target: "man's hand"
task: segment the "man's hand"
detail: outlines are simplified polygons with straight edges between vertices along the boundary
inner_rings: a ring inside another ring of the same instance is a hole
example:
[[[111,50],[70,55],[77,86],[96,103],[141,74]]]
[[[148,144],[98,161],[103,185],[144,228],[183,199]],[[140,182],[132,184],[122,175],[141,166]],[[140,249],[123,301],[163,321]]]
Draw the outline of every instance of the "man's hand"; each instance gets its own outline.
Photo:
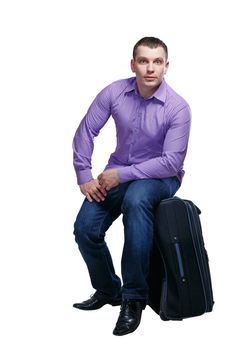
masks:
[[[86,183],[82,184],[79,186],[82,193],[85,195],[89,202],[92,202],[94,198],[98,203],[99,202],[104,200],[107,193],[104,187],[100,185],[98,180],[97,179],[93,179]]]
[[[100,174],[97,178],[98,178],[99,182],[103,188],[105,188],[107,191],[116,186],[119,184],[119,179],[117,171],[117,169],[114,168],[106,170]]]

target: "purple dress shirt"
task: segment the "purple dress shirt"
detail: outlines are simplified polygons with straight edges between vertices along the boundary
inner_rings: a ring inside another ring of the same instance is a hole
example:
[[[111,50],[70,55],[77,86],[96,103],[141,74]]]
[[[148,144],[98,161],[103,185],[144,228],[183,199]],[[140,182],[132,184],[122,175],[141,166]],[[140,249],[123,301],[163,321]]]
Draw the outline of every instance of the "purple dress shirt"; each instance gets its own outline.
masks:
[[[186,101],[180,96],[163,80],[159,87],[151,97],[146,99],[139,95],[136,83],[136,78],[125,79],[114,82],[106,87],[97,95],[84,118],[82,120],[76,132],[73,140],[74,166],[76,172],[78,184],[83,184],[93,179],[92,171],[91,159],[94,147],[94,138],[105,124],[110,116],[114,119],[117,133],[117,143],[115,151],[111,154],[107,165],[105,169],[112,168],[117,168],[118,175],[121,183],[132,180],[154,178],[164,178],[176,176],[181,182],[184,174],[183,164],[187,149],[190,129],[191,117],[190,109]]]

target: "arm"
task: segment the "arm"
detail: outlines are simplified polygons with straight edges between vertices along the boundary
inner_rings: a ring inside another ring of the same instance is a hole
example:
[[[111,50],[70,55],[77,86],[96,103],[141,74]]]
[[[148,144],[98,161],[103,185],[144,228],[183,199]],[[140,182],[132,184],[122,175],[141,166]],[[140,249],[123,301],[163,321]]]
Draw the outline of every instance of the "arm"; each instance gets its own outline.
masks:
[[[97,180],[93,180],[91,169],[92,169],[91,162],[94,146],[94,138],[98,135],[100,130],[104,125],[107,121],[111,113],[110,87],[105,87],[97,96],[91,105],[87,113],[81,122],[75,134],[73,141],[73,162],[76,173],[77,179],[78,184],[80,185],[80,189],[83,194],[87,196],[88,200],[91,198],[86,195],[88,194],[95,199],[95,194],[102,190],[98,186]],[[101,200],[106,190],[103,190],[100,198]]]
[[[188,106],[179,111],[171,118],[169,127],[166,134],[164,141],[163,147],[163,151],[161,156],[150,159],[141,163],[119,168],[118,167],[117,171],[120,183],[124,182],[137,179],[154,178],[165,178],[177,175],[182,168],[184,160],[186,155],[189,137],[190,128],[191,120],[191,113]]]

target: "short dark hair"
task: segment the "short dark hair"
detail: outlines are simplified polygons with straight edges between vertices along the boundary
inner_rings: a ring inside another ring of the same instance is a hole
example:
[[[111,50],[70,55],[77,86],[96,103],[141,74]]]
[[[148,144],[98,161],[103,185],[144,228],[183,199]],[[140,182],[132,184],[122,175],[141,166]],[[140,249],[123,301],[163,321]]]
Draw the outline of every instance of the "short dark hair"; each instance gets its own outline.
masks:
[[[168,59],[168,49],[165,43],[161,40],[157,38],[153,37],[144,37],[138,41],[135,45],[133,49],[133,57],[135,60],[136,56],[137,48],[140,46],[146,46],[152,48],[163,47],[164,50],[166,55],[166,59]]]

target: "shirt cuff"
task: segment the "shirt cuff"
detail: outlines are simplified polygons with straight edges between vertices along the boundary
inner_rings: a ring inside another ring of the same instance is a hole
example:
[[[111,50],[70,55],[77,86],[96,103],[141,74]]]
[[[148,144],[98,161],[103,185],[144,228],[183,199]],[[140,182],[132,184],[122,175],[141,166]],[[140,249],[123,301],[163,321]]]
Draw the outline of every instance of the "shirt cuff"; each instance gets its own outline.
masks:
[[[123,167],[117,168],[117,171],[120,183],[123,183],[128,181],[133,180],[132,171],[131,166],[125,166],[127,167]]]
[[[84,169],[86,170],[77,171],[76,176],[77,174],[77,181],[79,185],[83,184],[87,182],[88,182],[93,179],[92,173],[90,169]]]

